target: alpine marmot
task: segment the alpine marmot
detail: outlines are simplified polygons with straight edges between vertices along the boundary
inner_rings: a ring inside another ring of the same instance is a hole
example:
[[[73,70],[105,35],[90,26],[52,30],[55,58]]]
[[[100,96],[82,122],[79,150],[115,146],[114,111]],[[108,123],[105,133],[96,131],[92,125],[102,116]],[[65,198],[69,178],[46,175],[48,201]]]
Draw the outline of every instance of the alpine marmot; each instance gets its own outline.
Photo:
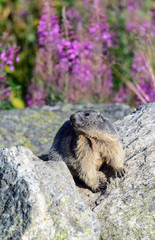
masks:
[[[98,190],[100,186],[105,180],[105,176],[103,172],[99,171],[101,167],[104,162],[112,167],[116,174],[120,175],[124,175],[123,163],[124,153],[118,135],[116,131],[110,122],[101,115],[101,113],[91,110],[85,110],[81,111],[78,111],[71,115],[69,120],[64,123],[58,131],[56,135],[52,146],[49,152],[48,157],[49,160],[58,161],[64,161],[68,167],[71,172],[73,176],[78,176],[85,184],[91,188],[94,192]]]

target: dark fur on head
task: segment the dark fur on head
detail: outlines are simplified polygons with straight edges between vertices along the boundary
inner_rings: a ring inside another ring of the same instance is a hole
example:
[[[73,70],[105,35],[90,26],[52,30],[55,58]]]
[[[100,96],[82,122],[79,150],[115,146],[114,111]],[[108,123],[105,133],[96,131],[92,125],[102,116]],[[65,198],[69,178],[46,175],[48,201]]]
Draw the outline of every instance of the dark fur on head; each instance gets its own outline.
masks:
[[[71,124],[76,132],[79,134],[81,134],[85,135],[89,137],[97,138],[100,140],[101,140],[103,135],[103,139],[105,134],[114,135],[118,136],[115,130],[110,122],[102,116],[100,112],[97,112],[92,110],[88,110],[86,111],[78,111],[70,116],[70,120]]]

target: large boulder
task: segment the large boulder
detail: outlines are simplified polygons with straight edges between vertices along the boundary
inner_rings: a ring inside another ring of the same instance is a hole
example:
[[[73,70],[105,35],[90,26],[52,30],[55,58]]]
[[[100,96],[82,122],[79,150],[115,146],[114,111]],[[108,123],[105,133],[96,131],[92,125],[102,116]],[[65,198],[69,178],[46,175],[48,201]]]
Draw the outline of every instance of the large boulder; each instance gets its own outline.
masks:
[[[49,240],[74,239],[72,240],[83,239],[98,240],[100,235],[100,224],[94,213],[84,204],[76,190],[75,184],[69,171],[64,162],[44,162],[37,158],[28,148],[22,147],[13,147],[9,148],[3,149],[0,152],[0,239],[7,240]]]
[[[118,130],[122,140],[126,155],[125,158],[125,168],[126,172],[124,178],[121,179],[115,178],[111,175],[105,191],[95,194],[87,189],[78,188],[82,198],[98,216],[100,220],[102,232],[101,235],[103,239],[109,240],[113,239],[120,240],[136,240],[134,239],[148,240],[155,239],[153,235],[153,229],[155,206],[155,196],[154,192],[155,186],[154,178],[155,174],[155,103],[154,103],[141,106],[135,111],[121,120],[116,122],[115,126]],[[105,170],[103,167],[103,171],[107,170],[105,165]]]

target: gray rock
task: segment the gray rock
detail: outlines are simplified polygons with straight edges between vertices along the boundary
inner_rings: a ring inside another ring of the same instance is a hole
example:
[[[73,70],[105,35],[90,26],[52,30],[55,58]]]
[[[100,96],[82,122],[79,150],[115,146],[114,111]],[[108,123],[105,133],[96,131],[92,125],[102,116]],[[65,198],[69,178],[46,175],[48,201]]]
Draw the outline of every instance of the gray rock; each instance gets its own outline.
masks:
[[[122,120],[116,122],[115,126],[119,131],[126,154],[125,161],[125,166],[126,172],[124,178],[121,179],[115,178],[111,175],[105,192],[95,194],[87,189],[78,188],[80,194],[83,199],[93,210],[97,214],[101,224],[102,238],[108,240],[114,239],[119,240],[133,240],[137,239],[142,240],[151,240],[155,239],[153,232],[153,227],[155,214],[155,191],[154,193],[155,185],[155,142],[155,103],[145,105],[141,106],[134,112],[127,116]]]
[[[24,147],[13,147],[9,148],[3,149],[0,152],[0,239],[7,240],[32,240],[36,239],[41,240],[58,240],[65,239],[74,240],[81,239],[92,240],[99,239],[100,233],[100,224],[94,213],[84,204],[76,190],[75,184],[69,171],[64,162],[44,162],[35,157],[29,149]]]

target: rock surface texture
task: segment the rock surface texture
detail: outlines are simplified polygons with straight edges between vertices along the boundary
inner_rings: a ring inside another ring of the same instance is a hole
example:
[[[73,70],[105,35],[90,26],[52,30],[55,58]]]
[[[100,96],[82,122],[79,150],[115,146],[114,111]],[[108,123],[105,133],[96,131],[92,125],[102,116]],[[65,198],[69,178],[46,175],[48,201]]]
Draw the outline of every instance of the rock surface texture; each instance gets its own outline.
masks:
[[[141,106],[135,111],[121,120],[116,121],[114,124],[119,132],[123,145],[126,154],[125,159],[125,168],[126,172],[124,178],[115,178],[111,170],[108,166],[103,166],[102,171],[107,175],[107,186],[98,193],[92,193],[83,183],[76,179],[76,186],[67,168],[63,162],[44,162],[38,159],[28,148],[20,147],[13,147],[0,150],[0,239],[7,240],[32,240],[36,239],[41,240],[96,240],[113,240],[151,240],[155,239],[153,232],[153,221],[155,209],[154,179],[155,171],[155,103]],[[26,112],[21,113],[27,115],[26,120],[31,128],[30,130],[22,128],[19,130],[19,121],[17,115],[14,115],[13,125],[9,126],[8,121],[11,121],[6,113],[1,112],[5,117],[6,122],[2,121],[4,127],[8,128],[5,133],[2,128],[3,134],[0,142],[2,143],[6,136],[15,139],[16,135],[15,122],[18,124],[17,129],[26,138],[31,131],[32,136],[29,138],[33,139],[33,133],[37,134],[41,128],[41,133],[34,152],[38,154],[47,153],[43,151],[43,143],[40,146],[42,133],[48,129],[58,129],[58,118],[66,120],[67,115],[59,115],[60,111],[53,113],[48,112],[46,120],[46,113],[41,119],[38,115],[39,126],[36,131],[33,116],[35,110],[28,110],[33,112],[29,120],[30,115]],[[58,116],[54,118],[52,127],[47,119],[53,114],[56,116],[58,112]],[[44,124],[46,123],[48,127],[46,130]],[[4,146],[6,146],[7,141],[4,141]],[[35,140],[31,141],[35,146]],[[105,113],[104,117],[109,117]],[[38,138],[34,134],[34,139]],[[41,152],[38,151],[41,146]]]
[[[76,190],[76,187],[69,171],[64,162],[43,162],[33,155],[29,149],[24,147],[12,147],[0,151],[0,239],[7,240],[41,240],[82,239],[99,239],[100,235],[100,224],[94,213],[84,204]]]
[[[93,194],[87,189],[78,188],[84,201],[96,212],[100,220],[102,232],[101,235],[102,239],[111,240],[111,239],[122,240],[133,240],[137,239],[142,240],[151,240],[155,239],[153,232],[153,227],[155,214],[155,145],[155,103],[154,103],[141,106],[134,112],[126,117],[122,120],[116,122],[115,126],[119,132],[122,140],[126,155],[125,160],[125,166],[126,172],[124,178],[120,179],[111,177],[108,184],[105,192],[101,193]]]

